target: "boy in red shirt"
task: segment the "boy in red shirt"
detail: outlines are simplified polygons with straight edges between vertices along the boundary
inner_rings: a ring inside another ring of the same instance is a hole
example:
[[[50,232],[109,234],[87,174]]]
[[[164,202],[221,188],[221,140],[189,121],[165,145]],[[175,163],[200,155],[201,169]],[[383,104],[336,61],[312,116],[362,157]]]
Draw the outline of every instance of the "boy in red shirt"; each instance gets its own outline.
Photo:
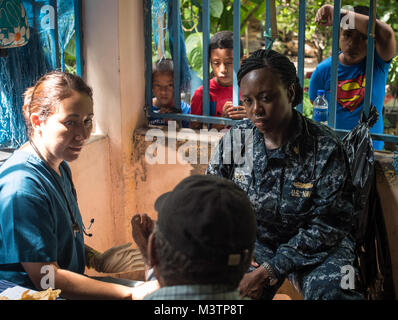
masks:
[[[210,62],[214,76],[210,81],[209,87],[210,89],[210,116],[231,118],[237,121],[246,117],[246,111],[244,106],[233,106],[232,100],[233,94],[233,31],[220,31],[213,36],[210,40],[209,50],[210,52]],[[191,103],[191,114],[202,115],[203,108],[203,86],[201,86],[194,93]],[[191,122],[191,128],[197,129],[201,128],[202,124],[198,122]],[[241,61],[243,57],[243,48],[241,44]],[[212,127],[221,128],[218,124]]]

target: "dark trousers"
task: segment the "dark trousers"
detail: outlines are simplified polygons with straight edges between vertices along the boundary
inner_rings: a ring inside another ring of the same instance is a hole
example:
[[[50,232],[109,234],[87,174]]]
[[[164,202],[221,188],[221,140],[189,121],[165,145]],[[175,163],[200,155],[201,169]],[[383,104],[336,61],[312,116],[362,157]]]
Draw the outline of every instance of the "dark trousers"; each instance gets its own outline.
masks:
[[[357,273],[357,271],[354,267],[355,256],[353,246],[349,241],[342,241],[342,244],[330,252],[326,259],[319,264],[303,268],[288,275],[288,278],[294,286],[303,296],[305,300],[360,300],[364,299],[360,293],[354,289],[346,288],[345,283],[345,278],[346,274],[341,271],[348,266]],[[265,286],[261,300],[271,300],[282,285],[287,277],[282,277],[277,284],[271,287]],[[260,253],[256,249],[256,258],[263,262],[269,260],[274,256],[274,252],[268,248],[262,248]],[[261,260],[257,258],[261,254]],[[251,267],[250,272],[255,268]]]

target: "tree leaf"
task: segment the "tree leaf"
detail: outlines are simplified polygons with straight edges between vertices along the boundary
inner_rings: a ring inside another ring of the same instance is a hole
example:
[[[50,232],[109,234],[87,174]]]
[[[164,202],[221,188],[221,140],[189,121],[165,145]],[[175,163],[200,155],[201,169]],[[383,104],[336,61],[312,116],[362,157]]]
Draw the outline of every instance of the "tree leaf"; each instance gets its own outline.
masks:
[[[222,0],[211,0],[210,3],[210,14],[211,16],[216,18],[220,18],[222,14],[224,9],[224,5]]]
[[[189,55],[194,49],[198,47],[201,49],[202,49],[202,33],[196,33],[196,32],[191,34],[186,38],[185,43],[187,55]]]

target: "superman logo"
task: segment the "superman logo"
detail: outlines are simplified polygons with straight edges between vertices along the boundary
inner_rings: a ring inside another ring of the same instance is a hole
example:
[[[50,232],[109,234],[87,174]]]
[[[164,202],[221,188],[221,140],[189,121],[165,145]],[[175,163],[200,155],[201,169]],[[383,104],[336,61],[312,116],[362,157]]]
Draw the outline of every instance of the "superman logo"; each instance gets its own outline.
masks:
[[[365,89],[366,79],[365,75],[361,75],[354,79],[346,80],[342,81],[338,81],[337,94],[337,101],[342,107],[348,109],[351,113],[360,105],[364,98],[365,93]]]

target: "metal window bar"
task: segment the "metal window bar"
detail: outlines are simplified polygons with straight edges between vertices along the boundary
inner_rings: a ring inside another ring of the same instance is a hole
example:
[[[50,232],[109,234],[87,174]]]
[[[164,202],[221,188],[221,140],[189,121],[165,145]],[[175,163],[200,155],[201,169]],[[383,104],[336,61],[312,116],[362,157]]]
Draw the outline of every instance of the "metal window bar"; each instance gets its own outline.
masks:
[[[82,47],[83,42],[82,27],[82,21],[81,17],[82,11],[82,0],[74,0],[74,5],[75,27],[75,36],[76,68],[76,72],[78,76],[83,77],[83,71],[84,67]]]
[[[145,12],[146,84],[146,105],[150,116],[167,119],[199,121],[204,123],[232,125],[235,121],[227,118],[210,116],[209,85],[209,54],[210,16],[209,0],[202,0],[202,7],[203,41],[203,115],[161,114],[153,113],[152,108],[152,35],[151,16],[152,0],[145,0]],[[332,62],[329,113],[328,125],[341,137],[345,136],[349,131],[345,130],[336,129],[337,91],[338,63],[339,38],[340,26],[341,0],[334,0],[334,5],[332,53]],[[370,14],[369,21],[366,75],[365,99],[364,104],[365,115],[368,116],[371,102],[371,94],[373,78],[374,48],[374,38],[375,16],[376,0],[370,0]],[[236,78],[236,74],[239,69],[240,61],[240,26],[240,0],[234,0],[234,48],[238,48],[234,52],[234,92],[233,101],[234,105],[238,105],[239,99],[239,90]],[[302,86],[304,86],[305,31],[306,25],[305,18],[306,4],[306,0],[300,0],[299,5],[299,32],[298,69],[298,77]],[[371,134],[373,139],[380,140],[387,142],[398,143],[398,136],[383,134]],[[265,25],[267,31],[271,27],[270,4],[271,0],[266,0],[266,18]],[[300,113],[304,109],[302,104],[296,108]],[[271,40],[265,38],[265,45]],[[180,14],[179,11],[174,14]]]
[[[62,68],[61,68],[60,53],[58,42],[58,9],[57,0],[50,0],[49,3],[54,9],[54,29],[50,29],[50,35],[51,49],[52,62],[55,67],[56,65],[56,69],[62,69],[65,67],[63,65]]]
[[[145,107],[149,115],[153,115],[152,104],[152,0],[144,0],[144,22],[145,26],[144,30],[145,44],[145,77],[146,81],[145,92]]]
[[[298,76],[300,83],[301,87],[304,88],[304,80],[305,82],[304,73],[304,69],[305,47],[305,35],[306,29],[305,31],[306,23],[306,0],[300,0],[299,5],[299,31],[298,38],[299,36],[298,51]],[[303,111],[303,102],[296,107],[296,110],[300,112],[301,114]]]
[[[331,73],[330,86],[331,94],[330,92],[329,111],[328,124],[331,128],[336,129],[336,121],[337,99],[338,59],[339,39],[340,20],[340,16],[341,0],[335,0],[334,3],[333,31],[332,38],[332,54]]]
[[[376,0],[370,0],[369,11],[368,34],[367,58],[366,71],[365,97],[364,98],[364,106],[363,108],[366,118],[368,118],[370,110],[372,94],[373,79],[374,59],[375,41],[374,43],[375,34],[376,12]]]
[[[178,25],[178,22],[180,18],[180,0],[173,0],[173,8],[172,17],[175,26],[172,31],[173,33],[173,37],[174,41],[173,46],[173,58],[174,80],[174,95],[175,107],[179,110],[181,110],[181,98],[180,89],[181,85],[180,78],[180,71],[181,69],[179,61],[180,61],[180,29]]]
[[[266,11],[265,28],[265,33],[267,34],[270,32],[271,28],[271,7],[270,0],[266,0]],[[268,48],[271,44],[271,40],[267,37],[265,37],[265,48]]]
[[[237,74],[240,68],[240,58],[241,60],[240,53],[241,48],[240,33],[240,0],[233,0],[233,13],[234,11],[233,20],[233,49],[234,47],[233,54],[233,105],[236,106],[240,105],[240,95],[237,77]]]
[[[203,93],[202,114],[205,116],[210,116],[210,111],[209,88],[209,60],[210,62],[209,49],[208,51],[210,40],[210,0],[202,0],[202,30],[203,42],[202,46],[203,50],[203,63],[202,61],[203,67]]]

